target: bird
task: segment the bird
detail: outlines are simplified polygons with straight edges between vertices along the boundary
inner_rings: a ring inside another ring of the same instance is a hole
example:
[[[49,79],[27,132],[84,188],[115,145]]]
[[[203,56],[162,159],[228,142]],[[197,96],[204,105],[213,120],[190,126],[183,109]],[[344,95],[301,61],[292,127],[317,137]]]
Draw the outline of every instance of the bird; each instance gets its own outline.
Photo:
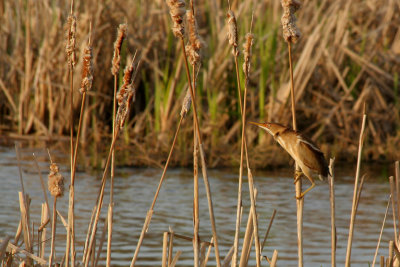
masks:
[[[286,150],[299,166],[301,170],[295,172],[295,183],[301,178],[302,173],[308,178],[311,183],[310,187],[300,194],[299,199],[303,198],[309,191],[315,187],[315,183],[312,176],[314,171],[318,174],[320,180],[323,180],[321,176],[327,177],[329,173],[329,168],[323,153],[313,142],[297,131],[278,123],[266,122],[267,123],[248,122],[263,129],[273,136],[276,141]]]

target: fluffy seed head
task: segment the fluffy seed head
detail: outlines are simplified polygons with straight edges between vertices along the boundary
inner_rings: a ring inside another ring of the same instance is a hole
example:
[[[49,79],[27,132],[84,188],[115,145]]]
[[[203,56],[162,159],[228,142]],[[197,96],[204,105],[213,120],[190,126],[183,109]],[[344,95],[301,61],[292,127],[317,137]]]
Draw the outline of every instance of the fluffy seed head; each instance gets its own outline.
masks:
[[[112,62],[112,67],[111,71],[113,75],[117,75],[119,71],[120,65],[120,56],[122,44],[123,40],[126,38],[127,32],[127,24],[120,24],[118,29],[117,38],[114,44],[114,52]]]
[[[48,176],[48,189],[53,197],[62,197],[64,193],[64,177],[59,173],[59,169],[57,165],[55,163],[51,163],[50,168],[50,172]]]
[[[195,65],[199,63],[201,59],[200,50],[204,45],[204,43],[200,36],[199,36],[197,28],[197,23],[192,11],[189,9],[186,13],[186,16],[188,24],[189,42],[190,44],[186,46],[186,50],[189,60],[192,65]]]
[[[93,78],[92,54],[92,47],[88,44],[84,50],[83,60],[82,77],[80,92],[83,93],[88,91],[92,88]]]
[[[172,29],[175,36],[178,37],[183,37],[185,31],[183,21],[184,23],[184,17],[186,13],[185,6],[185,1],[183,0],[166,0],[167,4],[170,10],[170,14],[173,21],[173,25]]]
[[[239,54],[239,52],[237,48],[238,44],[238,40],[237,25],[236,19],[234,14],[230,9],[227,14],[228,32],[228,36],[229,44],[233,46],[232,51],[232,52],[234,56],[238,56]]]
[[[182,108],[180,114],[180,116],[184,118],[189,111],[190,110],[191,102],[192,101],[191,98],[190,88],[188,88],[182,104]]]
[[[281,2],[283,9],[283,14],[281,20],[282,25],[283,29],[283,36],[286,42],[296,43],[299,38],[300,38],[301,34],[299,30],[296,25],[296,20],[297,20],[294,14],[299,8],[300,8],[301,4],[298,0],[281,0]]]
[[[248,76],[250,72],[251,61],[252,47],[254,36],[252,33],[247,33],[246,36],[246,41],[243,45],[244,61],[243,66],[243,70],[245,74],[247,81]]]
[[[76,63],[75,47],[76,39],[76,18],[74,15],[70,14],[68,17],[67,22],[67,37],[66,52],[68,60],[68,65],[73,67]]]

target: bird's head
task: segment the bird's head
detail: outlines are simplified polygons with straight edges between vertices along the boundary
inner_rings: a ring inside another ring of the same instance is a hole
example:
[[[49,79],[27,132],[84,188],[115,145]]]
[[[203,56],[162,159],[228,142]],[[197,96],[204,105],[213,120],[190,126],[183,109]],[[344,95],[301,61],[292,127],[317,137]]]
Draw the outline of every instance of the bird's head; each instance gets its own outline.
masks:
[[[280,124],[276,123],[266,122],[266,123],[248,122],[259,127],[265,130],[270,134],[275,137],[276,135],[286,130],[288,128]]]

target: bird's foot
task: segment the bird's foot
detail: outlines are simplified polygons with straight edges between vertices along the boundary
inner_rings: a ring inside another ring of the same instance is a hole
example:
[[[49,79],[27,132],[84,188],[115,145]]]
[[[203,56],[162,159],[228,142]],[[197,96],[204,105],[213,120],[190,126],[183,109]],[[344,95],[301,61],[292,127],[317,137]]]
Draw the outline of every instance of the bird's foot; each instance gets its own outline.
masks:
[[[305,194],[303,193],[301,193],[300,196],[294,196],[295,199],[299,200],[304,198]]]
[[[295,185],[298,181],[299,180],[300,180],[303,173],[301,172],[303,171],[300,171],[296,170],[294,176],[294,183]]]

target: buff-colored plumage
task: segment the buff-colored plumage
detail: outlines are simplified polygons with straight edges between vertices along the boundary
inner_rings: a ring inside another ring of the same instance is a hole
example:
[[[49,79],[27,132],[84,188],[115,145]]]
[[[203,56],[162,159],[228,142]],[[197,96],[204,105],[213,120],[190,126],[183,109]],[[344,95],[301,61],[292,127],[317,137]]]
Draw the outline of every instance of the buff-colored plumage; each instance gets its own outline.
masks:
[[[314,143],[298,132],[277,123],[258,123],[250,122],[255,125],[256,125],[265,130],[274,137],[274,138],[291,156],[294,159],[301,169],[303,174],[312,182],[312,186],[301,195],[304,196],[309,190],[313,188],[315,184],[312,176],[314,172],[318,174],[320,179],[322,180],[321,176],[326,177],[329,172],[328,166],[325,160],[324,155],[318,147]]]

